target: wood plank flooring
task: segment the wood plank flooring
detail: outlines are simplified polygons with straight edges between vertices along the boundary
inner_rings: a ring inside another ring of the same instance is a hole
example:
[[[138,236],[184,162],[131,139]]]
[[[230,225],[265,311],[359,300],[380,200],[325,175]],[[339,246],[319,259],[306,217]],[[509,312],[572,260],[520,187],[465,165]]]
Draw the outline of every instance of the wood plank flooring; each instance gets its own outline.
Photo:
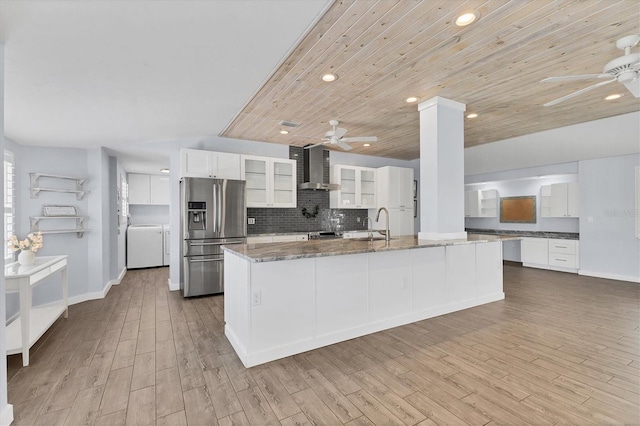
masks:
[[[359,338],[245,370],[223,333],[223,296],[188,299],[167,290],[168,268],[128,271],[121,285],[113,287],[106,298],[71,306],[69,319],[57,321],[32,350],[31,365],[23,369],[20,354],[8,357],[8,401],[14,405],[15,425],[342,425],[537,425],[640,424],[640,285],[526,268],[510,264],[505,266],[505,300]]]

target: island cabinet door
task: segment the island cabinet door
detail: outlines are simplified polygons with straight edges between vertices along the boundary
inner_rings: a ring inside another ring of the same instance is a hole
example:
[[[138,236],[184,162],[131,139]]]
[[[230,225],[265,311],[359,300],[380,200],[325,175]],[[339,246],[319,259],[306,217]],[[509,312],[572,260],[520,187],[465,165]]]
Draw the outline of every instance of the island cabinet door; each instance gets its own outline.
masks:
[[[446,264],[447,286],[447,303],[463,303],[476,297],[477,291],[476,287],[475,254],[475,248],[476,244],[467,244],[463,245],[452,245],[446,247]]]
[[[411,280],[413,299],[413,311],[418,312],[430,309],[438,308],[446,304],[446,293],[447,289],[446,276],[445,247],[435,247],[429,248],[410,250],[411,256]]]
[[[308,275],[313,269],[314,258],[271,262],[251,263],[251,280],[250,299],[252,304],[251,309],[251,343],[250,352],[274,350],[279,346],[311,340],[314,333],[314,279]]]
[[[494,295],[503,291],[503,275],[502,252],[502,242],[490,242],[488,243],[481,243],[475,244],[476,250],[476,282],[479,297]]]
[[[369,254],[369,290],[370,312],[370,321],[374,322],[407,314],[411,309],[411,296],[409,283],[410,259],[406,251],[387,251]]]
[[[367,254],[356,254],[345,256],[319,257],[315,259],[316,273],[316,308],[317,336],[321,337],[347,330],[352,329],[366,323],[368,319],[367,287]]]

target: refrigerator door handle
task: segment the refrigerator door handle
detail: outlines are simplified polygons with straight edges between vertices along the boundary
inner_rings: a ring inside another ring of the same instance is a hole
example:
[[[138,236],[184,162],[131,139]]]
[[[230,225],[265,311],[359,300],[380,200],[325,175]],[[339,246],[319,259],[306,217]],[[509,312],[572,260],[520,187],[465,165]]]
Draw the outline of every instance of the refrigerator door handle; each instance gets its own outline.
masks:
[[[217,217],[218,213],[217,203],[218,191],[218,186],[215,182],[213,185],[213,222],[213,231],[216,235],[219,231],[217,228],[218,221]]]
[[[190,259],[188,260],[190,263],[194,263],[213,262],[221,262],[225,260],[222,258],[212,258],[210,259]]]
[[[218,232],[223,232],[223,219],[222,215],[224,214],[225,210],[222,205],[223,201],[223,193],[222,188],[219,188],[218,193],[218,198],[216,203],[216,207],[218,211],[216,216],[218,221],[217,226]],[[220,186],[224,185],[224,183],[219,183]],[[225,182],[227,181],[223,181],[221,182]]]
[[[238,244],[242,244],[245,242],[243,241],[229,241],[225,242],[217,242],[197,243],[189,243],[189,245],[194,247],[203,246],[222,245]]]

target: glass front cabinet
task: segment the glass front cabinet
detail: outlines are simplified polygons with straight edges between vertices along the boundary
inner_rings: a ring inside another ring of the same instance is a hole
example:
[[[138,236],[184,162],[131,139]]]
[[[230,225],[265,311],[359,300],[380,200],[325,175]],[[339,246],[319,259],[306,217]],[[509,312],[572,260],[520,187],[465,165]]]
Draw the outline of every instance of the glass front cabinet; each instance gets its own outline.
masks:
[[[336,183],[341,185],[341,189],[330,192],[330,207],[341,209],[365,209],[376,208],[376,169],[372,168],[342,165],[334,165],[331,171],[331,183]]]
[[[242,156],[241,169],[242,178],[246,181],[247,207],[290,208],[295,208],[297,204],[296,189],[296,161],[294,160],[265,157],[251,156]]]

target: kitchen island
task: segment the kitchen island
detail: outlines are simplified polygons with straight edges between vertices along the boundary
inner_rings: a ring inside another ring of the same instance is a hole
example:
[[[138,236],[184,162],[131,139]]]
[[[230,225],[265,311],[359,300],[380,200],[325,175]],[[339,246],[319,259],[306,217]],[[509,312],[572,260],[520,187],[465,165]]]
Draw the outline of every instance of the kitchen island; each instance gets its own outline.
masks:
[[[419,240],[413,236],[395,238],[388,242],[381,240],[367,241],[345,239],[228,246],[224,248],[225,254],[225,333],[244,365],[249,367],[356,337],[479,305],[504,299],[502,275],[502,241],[517,238],[486,235],[469,235],[466,239],[437,241]]]

